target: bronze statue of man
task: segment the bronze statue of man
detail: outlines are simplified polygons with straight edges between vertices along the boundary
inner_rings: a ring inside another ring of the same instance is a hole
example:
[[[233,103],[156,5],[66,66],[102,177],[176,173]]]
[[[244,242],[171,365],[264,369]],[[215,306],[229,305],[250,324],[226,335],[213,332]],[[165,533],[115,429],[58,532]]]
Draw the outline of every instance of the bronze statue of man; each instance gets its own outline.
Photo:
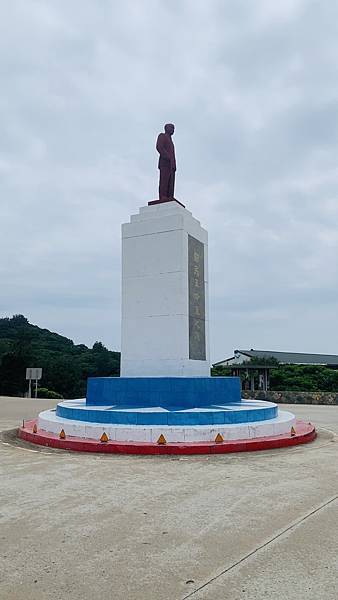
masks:
[[[159,186],[159,197],[160,201],[167,201],[174,200],[174,196],[175,174],[176,170],[175,149],[172,139],[175,130],[175,126],[172,124],[166,124],[164,127],[164,133],[160,133],[157,139],[156,149],[159,153],[159,158],[158,167],[160,171]]]

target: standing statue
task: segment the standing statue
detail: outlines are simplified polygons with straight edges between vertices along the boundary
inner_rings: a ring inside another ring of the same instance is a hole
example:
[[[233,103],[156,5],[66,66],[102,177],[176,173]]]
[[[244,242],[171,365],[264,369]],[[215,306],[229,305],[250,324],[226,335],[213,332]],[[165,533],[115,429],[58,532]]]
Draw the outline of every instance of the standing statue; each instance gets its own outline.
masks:
[[[175,174],[176,170],[175,149],[172,139],[175,130],[175,126],[172,124],[166,124],[164,127],[164,133],[160,133],[157,139],[156,149],[159,153],[159,158],[158,167],[160,171],[159,186],[159,201],[166,201],[175,200],[174,196]]]

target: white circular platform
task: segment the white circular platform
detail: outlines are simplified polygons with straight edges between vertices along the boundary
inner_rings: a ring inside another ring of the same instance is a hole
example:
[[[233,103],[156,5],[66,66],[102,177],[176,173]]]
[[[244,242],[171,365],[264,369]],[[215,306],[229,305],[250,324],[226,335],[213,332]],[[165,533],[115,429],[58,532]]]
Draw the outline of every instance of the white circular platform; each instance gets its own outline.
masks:
[[[222,435],[225,441],[268,437],[282,435],[290,432],[291,428],[295,423],[295,417],[292,413],[281,410],[276,418],[263,421],[254,421],[250,423],[189,426],[141,425],[124,425],[98,423],[68,419],[56,416],[55,410],[48,410],[40,413],[38,421],[38,429],[58,435],[62,429],[69,436],[95,440],[99,440],[104,431],[111,441],[156,442],[162,433],[167,442],[213,442],[218,432]]]

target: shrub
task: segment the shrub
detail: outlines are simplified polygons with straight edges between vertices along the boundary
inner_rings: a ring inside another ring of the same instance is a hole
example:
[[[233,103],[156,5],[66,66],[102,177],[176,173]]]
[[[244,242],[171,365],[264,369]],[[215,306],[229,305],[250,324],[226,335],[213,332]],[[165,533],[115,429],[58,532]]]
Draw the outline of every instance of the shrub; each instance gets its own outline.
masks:
[[[37,393],[38,398],[51,399],[63,399],[63,396],[60,394],[52,390],[47,389],[49,388],[44,388],[40,387],[42,388],[38,388]]]

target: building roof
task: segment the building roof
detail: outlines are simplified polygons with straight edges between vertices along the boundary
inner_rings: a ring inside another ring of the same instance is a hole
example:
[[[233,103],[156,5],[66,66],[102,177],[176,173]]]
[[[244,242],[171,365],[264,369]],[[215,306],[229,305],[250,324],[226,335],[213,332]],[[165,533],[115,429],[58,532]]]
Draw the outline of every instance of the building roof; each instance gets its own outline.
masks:
[[[269,364],[261,364],[263,365],[255,364],[251,364],[247,363],[237,364],[233,363],[228,367],[233,369],[247,371],[245,370],[273,369],[277,368],[281,365]]]
[[[236,358],[236,355],[240,354],[248,357],[248,359],[253,358],[261,358],[265,360],[272,357],[279,361],[280,363],[289,364],[298,364],[323,365],[338,366],[338,355],[317,354],[307,353],[285,352],[266,350],[256,350],[253,349],[249,350],[235,350],[235,356],[215,363],[216,366],[226,362],[228,360],[232,360]]]

